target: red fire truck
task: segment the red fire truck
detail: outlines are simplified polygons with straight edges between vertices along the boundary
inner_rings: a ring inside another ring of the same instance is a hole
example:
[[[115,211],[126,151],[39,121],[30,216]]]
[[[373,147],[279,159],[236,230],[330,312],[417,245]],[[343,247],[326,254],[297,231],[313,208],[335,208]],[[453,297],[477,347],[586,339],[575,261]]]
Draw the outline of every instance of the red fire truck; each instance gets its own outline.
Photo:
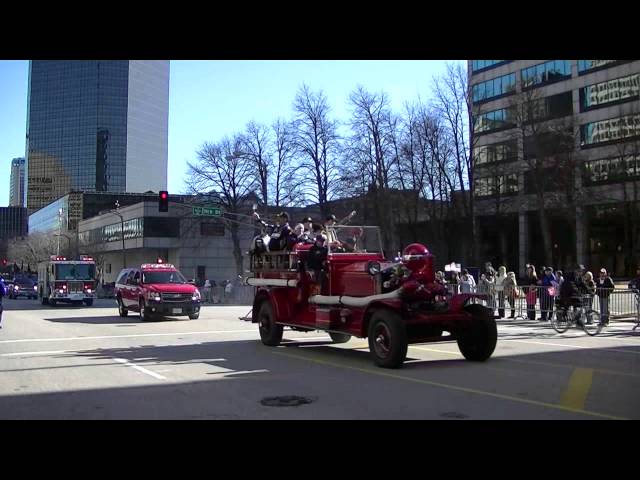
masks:
[[[83,303],[87,306],[91,306],[96,296],[96,268],[94,259],[82,254],[78,260],[71,260],[61,256],[51,256],[50,260],[38,264],[38,297],[42,304],[54,306],[59,302],[69,303],[79,305]]]
[[[298,243],[291,252],[266,252],[254,247],[250,258],[253,276],[246,279],[246,284],[256,287],[251,320],[258,324],[262,342],[270,347],[280,345],[285,326],[298,331],[322,330],[329,334],[334,343],[345,343],[352,337],[367,338],[374,362],[381,367],[399,368],[406,359],[408,344],[456,340],[463,356],[470,361],[485,361],[493,354],[497,340],[497,329],[492,310],[483,305],[487,296],[474,294],[447,294],[447,290],[435,278],[433,256],[424,245],[415,243],[406,247],[401,257],[393,262],[384,260],[378,227],[336,227],[326,250]],[[317,254],[322,254],[318,261],[311,262]],[[316,246],[325,241],[318,237]]]

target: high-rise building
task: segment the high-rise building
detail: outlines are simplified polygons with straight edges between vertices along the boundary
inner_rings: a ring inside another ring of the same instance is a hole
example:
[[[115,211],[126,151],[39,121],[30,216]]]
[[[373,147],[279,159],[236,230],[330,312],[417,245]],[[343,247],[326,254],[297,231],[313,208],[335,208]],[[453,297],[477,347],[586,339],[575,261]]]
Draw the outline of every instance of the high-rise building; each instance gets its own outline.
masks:
[[[22,207],[24,203],[25,175],[25,158],[14,158],[11,164],[10,187],[10,193],[9,206],[15,206]]]
[[[169,61],[85,60],[79,61],[35,60],[30,62],[28,98],[25,207],[32,213],[73,190],[108,192],[137,192],[165,190],[167,185],[169,73]]]
[[[539,266],[551,261],[554,268],[571,268],[578,263],[597,270],[603,267],[619,276],[633,275],[640,260],[640,60],[472,60],[467,63],[472,100],[471,140],[473,163],[476,238],[480,245],[479,256],[523,273],[527,262]]]
[[[26,209],[22,207],[17,207],[12,206],[8,207],[0,207],[0,242],[12,239],[18,237],[23,237],[27,235],[28,227],[28,218]]]

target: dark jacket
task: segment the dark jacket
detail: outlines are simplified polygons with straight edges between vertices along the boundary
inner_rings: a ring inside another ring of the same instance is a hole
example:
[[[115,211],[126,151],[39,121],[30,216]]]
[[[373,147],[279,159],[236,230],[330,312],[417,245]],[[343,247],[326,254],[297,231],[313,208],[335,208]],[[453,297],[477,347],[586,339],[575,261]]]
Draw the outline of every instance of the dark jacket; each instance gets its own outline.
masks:
[[[309,250],[307,257],[307,265],[310,270],[319,270],[323,268],[328,252],[328,247],[320,247],[314,244]]]
[[[611,277],[607,276],[603,282],[597,281],[596,284],[598,296],[601,298],[608,298],[615,287],[615,285]]]
[[[628,288],[634,290],[640,290],[640,277],[638,277],[634,279],[628,284]]]

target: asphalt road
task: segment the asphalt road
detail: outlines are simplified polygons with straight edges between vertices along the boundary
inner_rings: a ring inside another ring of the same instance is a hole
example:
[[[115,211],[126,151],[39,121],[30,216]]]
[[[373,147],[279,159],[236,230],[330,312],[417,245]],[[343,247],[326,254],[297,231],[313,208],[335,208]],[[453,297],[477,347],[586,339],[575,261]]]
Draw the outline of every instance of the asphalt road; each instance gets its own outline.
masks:
[[[256,325],[237,319],[247,313],[248,307],[205,306],[199,319],[174,318],[142,323],[136,313],[126,318],[119,317],[113,300],[100,300],[92,307],[41,307],[35,300],[5,300],[0,341],[0,419],[640,419],[640,329],[632,332],[633,322],[615,322],[598,337],[589,337],[577,328],[560,335],[541,322],[500,320],[498,345],[493,357],[485,363],[465,362],[454,342],[415,345],[409,347],[409,361],[399,371],[375,368],[369,356],[366,340],[357,338],[340,345],[332,345],[328,336],[320,332],[308,333],[285,331],[286,342],[278,348],[262,346]],[[305,403],[297,406],[267,406],[271,397],[300,396]]]

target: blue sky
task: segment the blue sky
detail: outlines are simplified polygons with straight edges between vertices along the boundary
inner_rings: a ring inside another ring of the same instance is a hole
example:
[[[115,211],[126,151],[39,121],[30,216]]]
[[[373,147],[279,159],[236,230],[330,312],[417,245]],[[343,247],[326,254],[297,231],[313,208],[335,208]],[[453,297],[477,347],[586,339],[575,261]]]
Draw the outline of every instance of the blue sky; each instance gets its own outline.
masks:
[[[241,131],[250,120],[269,124],[279,117],[290,118],[292,110],[291,106],[297,89],[305,82],[314,90],[322,89],[327,96],[336,120],[346,120],[348,116],[347,98],[350,92],[359,84],[370,90],[377,91],[383,90],[389,93],[394,110],[400,110],[404,102],[417,99],[419,94],[424,100],[430,98],[430,85],[432,77],[445,71],[445,60],[383,61],[299,61],[295,60],[279,61],[179,61],[171,61],[169,128],[169,192],[182,193],[187,161],[194,159],[196,150],[206,141],[219,141],[222,137]],[[8,205],[10,164],[12,158],[24,156],[25,142],[28,74],[28,61],[0,61],[0,173],[0,206]]]

